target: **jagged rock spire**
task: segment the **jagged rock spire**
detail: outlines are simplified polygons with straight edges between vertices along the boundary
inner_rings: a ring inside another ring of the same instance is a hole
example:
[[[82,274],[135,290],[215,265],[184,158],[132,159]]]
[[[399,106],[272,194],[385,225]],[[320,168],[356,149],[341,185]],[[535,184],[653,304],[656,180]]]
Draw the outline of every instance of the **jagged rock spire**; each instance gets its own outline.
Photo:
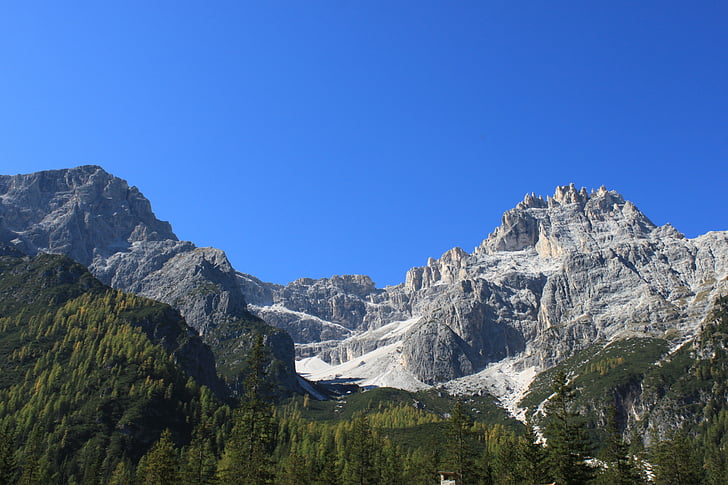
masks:
[[[589,192],[583,187],[579,189],[573,183],[563,186],[557,186],[553,195],[545,199],[530,193],[515,208],[504,213],[501,224],[481,245],[476,251],[491,253],[499,251],[518,251],[530,248],[536,249],[540,255],[551,257],[562,254],[566,251],[583,250],[593,250],[603,245],[607,239],[624,236],[645,237],[656,226],[630,202],[625,202],[623,196],[615,191],[609,191],[603,185],[596,191]]]

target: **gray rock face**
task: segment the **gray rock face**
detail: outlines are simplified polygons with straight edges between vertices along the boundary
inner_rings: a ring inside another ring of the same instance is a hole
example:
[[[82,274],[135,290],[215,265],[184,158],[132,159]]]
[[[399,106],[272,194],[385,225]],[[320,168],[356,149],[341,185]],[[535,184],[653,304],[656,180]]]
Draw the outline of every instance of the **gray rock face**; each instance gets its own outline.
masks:
[[[296,311],[312,314],[328,321],[335,322],[347,328],[353,329],[361,326],[367,311],[367,302],[372,296],[382,291],[375,288],[373,281],[367,276],[354,275],[334,276],[330,279],[314,280],[306,278],[297,280],[275,292],[273,299],[274,303],[285,302],[286,308]]]
[[[196,248],[190,242],[169,241],[134,242],[129,251],[116,253],[107,259],[98,259],[89,267],[103,282],[171,305],[180,310],[188,322],[202,335],[206,335],[227,319],[249,317],[247,306],[237,283],[237,275],[223,252],[213,248]]]
[[[272,325],[286,329],[297,343],[310,343],[324,340],[345,338],[361,330],[375,329],[388,322],[407,317],[410,313],[406,306],[409,299],[399,299],[390,294],[388,290],[377,289],[369,276],[361,275],[346,275],[320,279],[301,278],[285,286],[263,283],[247,275],[239,275],[239,282],[246,299],[255,305],[250,309]]]
[[[30,254],[41,252],[65,254],[88,266],[96,256],[104,257],[128,248],[135,241],[177,240],[169,224],[156,219],[149,203],[136,187],[129,187],[126,182],[107,173],[98,166],[84,166],[71,170],[54,170],[14,176],[0,176],[0,237]]]
[[[238,369],[251,342],[250,332],[264,332],[266,344],[280,364],[276,366],[278,383],[290,389],[299,390],[293,362],[293,343],[285,332],[269,327],[249,312],[239,284],[239,274],[234,270],[223,252],[213,248],[197,248],[190,242],[178,241],[169,224],[156,219],[149,202],[138,190],[96,166],[84,166],[73,169],[42,172],[26,175],[0,176],[0,240],[29,254],[40,252],[65,254],[88,266],[94,275],[110,286],[170,304],[181,313],[187,322],[214,350],[219,363],[223,361]]]
[[[714,297],[728,290],[728,232],[712,232],[689,241],[669,224],[658,228],[630,202],[617,193],[603,187],[590,193],[573,185],[557,187],[553,197],[544,198],[529,194],[513,209],[505,213],[501,225],[470,254],[459,248],[448,251],[439,259],[430,259],[426,266],[409,270],[404,284],[377,290],[366,277],[337,277],[330,279],[297,281],[285,287],[268,287],[278,315],[290,309],[284,324],[270,316],[273,307],[262,303],[254,311],[296,335],[298,357],[317,356],[334,365],[392,343],[375,331],[393,322],[419,318],[420,322],[401,336],[401,365],[424,383],[437,383],[470,374],[507,357],[517,358],[521,365],[545,369],[589,345],[631,335],[682,336],[696,332]],[[351,330],[337,335],[295,331],[313,318]]]

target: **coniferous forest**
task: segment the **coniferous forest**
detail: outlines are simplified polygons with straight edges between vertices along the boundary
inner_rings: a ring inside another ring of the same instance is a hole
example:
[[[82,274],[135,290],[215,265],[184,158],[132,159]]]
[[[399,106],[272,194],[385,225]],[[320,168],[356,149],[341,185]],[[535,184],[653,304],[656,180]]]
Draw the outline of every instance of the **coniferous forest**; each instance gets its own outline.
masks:
[[[581,389],[574,385],[567,372],[557,370],[549,379],[550,398],[539,418],[525,426],[509,418],[486,397],[451,397],[437,391],[415,393],[386,389],[344,393],[325,402],[308,396],[283,396],[270,392],[266,378],[268,358],[261,336],[248,355],[243,390],[239,395],[209,389],[181,369],[196,337],[172,307],[105,287],[82,266],[63,256],[40,255],[33,258],[6,252],[0,263],[0,484],[421,484],[438,483],[440,469],[457,473],[461,484],[634,484],[728,484],[728,407],[726,403],[728,374],[728,297],[719,299],[705,321],[699,340],[650,377],[682,407],[683,418],[669,434],[648,440],[624,434],[624,418],[612,404],[586,413],[579,403]],[[605,375],[626,363],[612,359],[593,371]]]

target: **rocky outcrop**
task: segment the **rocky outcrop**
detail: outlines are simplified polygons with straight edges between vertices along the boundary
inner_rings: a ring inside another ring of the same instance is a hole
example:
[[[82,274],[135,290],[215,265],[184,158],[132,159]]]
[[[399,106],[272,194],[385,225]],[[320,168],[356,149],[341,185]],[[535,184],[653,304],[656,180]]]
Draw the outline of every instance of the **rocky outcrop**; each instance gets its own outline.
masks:
[[[285,302],[285,307],[295,311],[315,315],[325,320],[339,324],[347,328],[354,329],[361,326],[367,311],[367,304],[373,296],[382,291],[376,289],[374,283],[368,276],[354,275],[334,276],[329,279],[316,280],[304,278],[295,281],[275,292],[273,296],[273,303],[280,303]]]
[[[124,289],[171,305],[180,310],[190,324],[202,335],[210,334],[223,321],[230,318],[241,318],[250,317],[247,311],[247,304],[237,285],[237,275],[223,252],[213,248],[197,248],[189,242],[167,241],[134,243],[128,252],[117,253],[106,259],[95,262],[90,268],[101,280],[115,287]]]
[[[0,176],[0,237],[29,254],[41,252],[65,254],[85,265],[89,265],[97,257],[106,257],[118,251],[126,250],[134,241],[178,240],[168,222],[160,221],[154,216],[149,202],[136,187],[129,187],[126,181],[112,176],[97,166],[83,166],[75,169],[46,171],[24,175]]]
[[[401,335],[402,365],[424,383],[442,382],[474,372],[505,358],[516,358],[521,365],[546,369],[586,346],[632,335],[677,336],[695,333],[713,298],[728,289],[728,233],[714,232],[689,240],[668,224],[658,228],[628,200],[604,187],[591,192],[573,185],[557,187],[553,196],[544,198],[530,193],[515,208],[505,213],[501,225],[470,254],[456,247],[437,259],[430,259],[425,266],[409,270],[404,284],[377,290],[365,277],[340,277],[318,280],[299,280],[285,287],[268,287],[279,314],[284,308],[298,313],[287,316],[284,327],[293,333],[312,317],[351,330],[352,334],[326,335],[298,332],[297,346],[300,357],[316,355],[333,365],[346,358],[355,359],[374,348],[390,345],[392,339],[382,340],[375,330],[396,322],[420,318],[420,323]],[[269,306],[259,305],[254,311],[270,319]],[[341,282],[353,278],[360,284],[347,286]]]
[[[126,182],[109,174],[97,166],[84,166],[73,169],[42,172],[26,175],[0,176],[0,241],[31,254],[42,252],[65,254],[88,266],[94,275],[110,286],[170,304],[181,313],[187,322],[215,352],[221,372],[229,376],[243,369],[247,351],[254,342],[250,334],[263,332],[266,343],[277,364],[270,367],[275,370],[277,383],[292,390],[300,390],[293,360],[293,342],[285,332],[266,325],[249,311],[239,283],[239,274],[232,267],[223,251],[212,248],[197,248],[193,243],[178,240],[168,223],[156,219],[149,203],[136,187],[129,187]]]

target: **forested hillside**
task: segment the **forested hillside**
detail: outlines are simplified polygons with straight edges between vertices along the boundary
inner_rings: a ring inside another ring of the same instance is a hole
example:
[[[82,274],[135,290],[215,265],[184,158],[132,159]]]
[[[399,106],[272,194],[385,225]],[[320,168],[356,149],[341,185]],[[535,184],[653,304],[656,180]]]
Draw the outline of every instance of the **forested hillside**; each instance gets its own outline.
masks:
[[[193,427],[204,413],[211,413],[220,406],[212,392],[181,370],[185,359],[195,359],[197,343],[179,315],[168,306],[108,288],[92,277],[84,267],[63,256],[40,255],[32,259],[8,255],[0,257],[0,428],[2,434],[1,483],[13,483],[14,477],[25,483],[104,483],[119,462],[136,462],[165,429],[171,429],[175,440],[187,443]]]

